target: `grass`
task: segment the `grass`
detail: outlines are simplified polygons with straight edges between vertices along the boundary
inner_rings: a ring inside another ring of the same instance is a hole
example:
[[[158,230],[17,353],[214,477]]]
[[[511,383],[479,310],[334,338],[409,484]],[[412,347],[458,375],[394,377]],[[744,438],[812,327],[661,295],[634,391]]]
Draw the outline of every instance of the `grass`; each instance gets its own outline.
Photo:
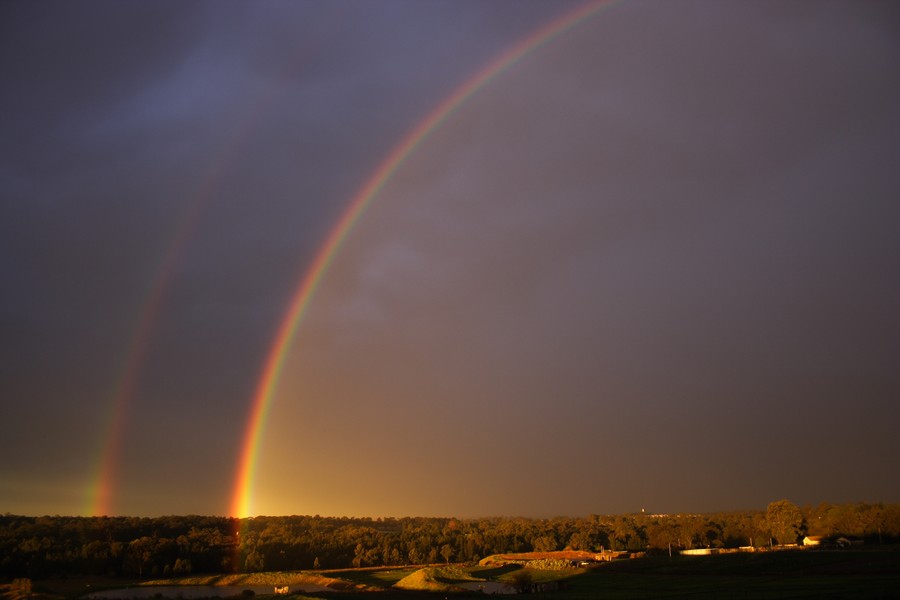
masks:
[[[696,598],[763,599],[832,598],[897,598],[900,587],[900,579],[887,580],[883,579],[874,580],[865,576],[852,576],[833,581],[816,577],[801,578],[720,576],[710,577],[697,575],[679,576],[649,575],[640,577],[618,574],[607,576],[589,574],[569,579],[569,589],[564,593],[567,600],[593,599],[600,597],[610,599]],[[552,597],[548,594],[535,597]]]
[[[369,586],[385,588],[390,587],[400,580],[418,570],[418,567],[407,567],[405,568],[367,569],[353,569],[329,572],[330,576]]]
[[[568,579],[568,589],[565,593],[566,600],[586,600],[600,597],[612,599],[686,598],[773,599],[828,598],[900,598],[900,552],[860,552],[778,552],[700,557],[677,557],[673,559],[658,557],[612,563],[586,570]],[[555,597],[552,593],[534,597]]]
[[[772,600],[818,598],[900,598],[900,548],[882,547],[841,552],[792,551],[693,557],[651,557],[607,563],[591,568],[551,571],[528,569],[535,583],[563,580],[567,583],[564,591],[529,595],[536,599],[568,600],[677,598],[744,599]],[[340,581],[332,587],[336,592],[290,594],[286,600],[306,600],[328,598],[339,600],[439,600],[448,595],[453,598],[475,598],[484,596],[478,593],[434,592],[395,589],[391,586],[421,569],[411,567],[395,568],[330,571],[326,577],[318,573],[284,572],[204,577],[200,576],[153,582],[174,585],[283,585],[315,580]],[[139,584],[131,580],[73,579],[37,581],[32,586],[38,600],[72,600],[90,591]],[[513,574],[523,569],[520,565],[459,567],[450,565],[425,569],[421,578],[447,583],[476,580],[511,581]],[[257,595],[254,600],[285,600],[283,596]]]
[[[516,565],[506,565],[502,566],[483,566],[471,567],[468,569],[469,573],[478,578],[485,579],[497,579],[508,573],[518,570],[520,567]]]
[[[365,588],[364,584],[342,577],[334,577],[335,573],[330,572],[326,575],[316,572],[292,571],[282,572],[263,572],[257,573],[183,577],[179,578],[147,581],[140,584],[149,586],[170,585],[188,586],[193,585],[264,586],[284,586],[309,584],[322,586],[342,591]]]
[[[40,598],[46,599],[75,598],[82,596],[88,593],[110,589],[115,589],[137,585],[138,581],[126,579],[115,579],[103,577],[93,576],[89,577],[72,577],[61,579],[38,580],[33,583],[33,592]]]

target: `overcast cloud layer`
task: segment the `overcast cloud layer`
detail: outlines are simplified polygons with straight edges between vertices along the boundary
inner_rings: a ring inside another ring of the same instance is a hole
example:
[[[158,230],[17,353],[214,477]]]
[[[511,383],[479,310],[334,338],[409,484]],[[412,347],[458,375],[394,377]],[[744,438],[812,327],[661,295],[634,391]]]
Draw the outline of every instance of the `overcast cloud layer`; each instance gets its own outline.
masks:
[[[694,511],[760,507],[784,496],[796,502],[900,501],[897,472],[900,383],[900,202],[900,12],[889,2],[623,2],[605,9],[504,72],[452,115],[405,163],[374,201],[336,258],[294,340],[266,432],[253,508],[262,514],[383,515],[577,515],[637,510]],[[264,358],[297,284],[350,200],[392,148],[445,98],[497,55],[579,2],[477,2],[7,3],[0,10],[0,278],[0,397],[7,426],[0,442],[0,512],[83,514],[117,386],[153,289],[161,291],[129,403],[113,504],[116,514],[226,514],[246,420]]]

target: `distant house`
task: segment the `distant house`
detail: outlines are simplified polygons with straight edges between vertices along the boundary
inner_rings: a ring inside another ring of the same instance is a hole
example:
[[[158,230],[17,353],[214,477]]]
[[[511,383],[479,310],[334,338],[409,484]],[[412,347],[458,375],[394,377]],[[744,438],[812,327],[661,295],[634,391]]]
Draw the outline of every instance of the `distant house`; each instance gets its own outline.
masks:
[[[603,551],[605,552],[595,553],[593,556],[592,560],[600,562],[617,560],[627,558],[629,559],[630,553],[626,551]]]
[[[825,536],[805,536],[802,542],[803,546],[809,547],[813,547],[822,545]]]
[[[836,548],[841,549],[859,546],[865,544],[862,539],[849,536],[806,536],[802,542],[804,547]]]
[[[718,554],[722,551],[718,548],[696,548],[694,549],[685,549],[678,552],[682,555],[689,556],[698,556]]]
[[[289,586],[285,585],[287,586],[274,586],[274,594],[279,595],[288,595],[289,593]]]

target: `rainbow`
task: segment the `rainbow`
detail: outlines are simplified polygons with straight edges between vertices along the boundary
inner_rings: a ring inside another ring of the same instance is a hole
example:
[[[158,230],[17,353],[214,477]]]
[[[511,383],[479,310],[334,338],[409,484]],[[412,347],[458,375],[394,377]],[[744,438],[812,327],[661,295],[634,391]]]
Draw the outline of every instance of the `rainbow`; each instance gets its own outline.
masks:
[[[176,266],[198,225],[199,217],[214,191],[221,174],[239,149],[242,141],[262,114],[265,103],[272,95],[271,91],[257,103],[258,109],[232,135],[213,157],[178,220],[174,231],[164,246],[165,251],[156,267],[147,293],[138,313],[138,324],[131,336],[116,378],[107,419],[103,426],[98,459],[88,487],[85,511],[88,515],[101,516],[113,514],[113,493],[118,479],[121,451],[127,425],[126,415],[139,379],[142,364],[151,342],[153,327],[172,281]]]
[[[233,491],[230,515],[241,518],[252,516],[252,491],[262,436],[287,353],[299,324],[308,308],[319,285],[347,236],[376,196],[410,155],[454,112],[488,83],[522,59],[558,36],[615,3],[616,0],[594,0],[578,7],[542,27],[507,50],[458,87],[400,141],[370,176],[354,197],[318,251],[291,299],[266,358],[253,399],[238,463],[238,468]]]
[[[112,396],[111,407],[107,421],[104,425],[100,455],[88,494],[87,513],[94,516],[110,515],[113,511],[112,497],[119,470],[119,460],[126,427],[126,414],[138,380],[142,363],[150,343],[153,326],[172,277],[174,267],[193,228],[202,201],[195,201],[180,220],[180,224],[153,276],[149,292],[139,312],[140,317],[125,354]]]
[[[113,495],[118,478],[122,445],[126,433],[128,407],[131,402],[139,379],[141,368],[149,347],[155,322],[172,281],[176,265],[197,227],[199,218],[213,194],[222,173],[233,160],[245,139],[265,112],[267,107],[276,96],[277,88],[274,84],[258,92],[255,101],[250,103],[252,110],[211,159],[190,199],[177,222],[174,232],[163,246],[165,250],[154,272],[151,283],[138,311],[138,323],[130,338],[113,387],[107,418],[102,427],[98,455],[87,490],[84,511],[93,516],[110,515],[113,511]],[[311,42],[295,60],[291,70],[299,68],[312,52],[316,44]]]

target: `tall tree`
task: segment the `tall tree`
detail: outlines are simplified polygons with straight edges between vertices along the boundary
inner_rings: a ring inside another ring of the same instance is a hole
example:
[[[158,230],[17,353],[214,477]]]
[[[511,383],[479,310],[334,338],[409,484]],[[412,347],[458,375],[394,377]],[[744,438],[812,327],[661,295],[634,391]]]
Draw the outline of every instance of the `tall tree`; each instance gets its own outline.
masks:
[[[766,523],[771,533],[775,537],[779,544],[796,544],[803,521],[803,517],[799,507],[786,499],[783,499],[769,504],[766,513]]]

